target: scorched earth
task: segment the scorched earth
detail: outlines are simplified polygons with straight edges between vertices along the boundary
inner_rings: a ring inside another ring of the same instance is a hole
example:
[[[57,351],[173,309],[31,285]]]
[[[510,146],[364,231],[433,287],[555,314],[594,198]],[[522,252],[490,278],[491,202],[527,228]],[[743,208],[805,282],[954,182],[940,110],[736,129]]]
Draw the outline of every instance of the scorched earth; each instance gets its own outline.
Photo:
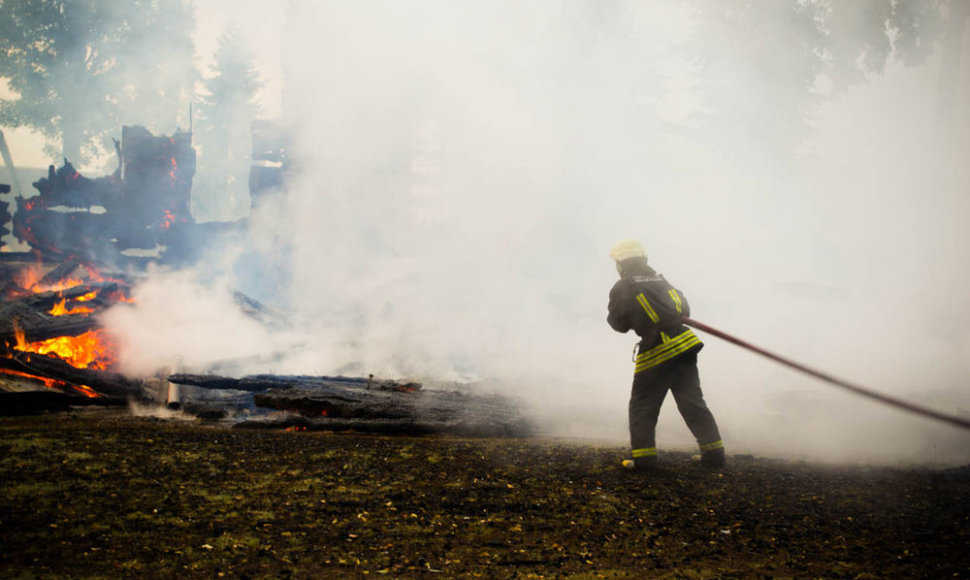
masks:
[[[399,437],[347,433],[250,431],[196,422],[131,417],[116,410],[82,411],[0,419],[0,572],[1,577],[278,578],[406,577],[569,578],[937,578],[970,576],[970,482],[965,469],[828,466],[733,455],[726,471],[703,470],[685,453],[667,451],[664,471],[649,476],[621,469],[625,448],[543,438],[478,439],[441,436]]]

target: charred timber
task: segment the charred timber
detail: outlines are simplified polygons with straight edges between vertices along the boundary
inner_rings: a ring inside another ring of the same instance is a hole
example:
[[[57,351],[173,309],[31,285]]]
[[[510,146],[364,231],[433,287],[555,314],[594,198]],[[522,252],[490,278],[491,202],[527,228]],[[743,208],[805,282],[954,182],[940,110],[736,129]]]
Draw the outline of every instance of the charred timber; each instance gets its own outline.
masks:
[[[279,389],[292,387],[354,389],[410,392],[422,389],[421,383],[393,380],[355,377],[292,375],[251,375],[240,378],[235,378],[213,375],[205,375],[180,373],[168,376],[168,382],[210,389],[231,389],[254,392],[266,391],[270,389]]]
[[[102,395],[124,398],[140,395],[142,386],[141,381],[129,378],[119,373],[93,369],[79,369],[56,357],[14,350],[11,358],[0,357],[0,369],[8,369],[35,376],[53,379],[69,384],[87,386]]]
[[[457,420],[473,420],[477,421],[506,420],[519,414],[508,399],[499,395],[448,391],[428,390],[413,392],[370,390],[343,387],[339,385],[322,385],[314,387],[292,387],[284,389],[274,389],[256,395],[254,399],[257,406],[275,409],[296,411],[304,415],[313,417],[387,419],[409,419],[436,422],[451,422]]]
[[[255,375],[239,379],[213,376],[179,374],[170,376],[168,380],[174,383],[214,389],[235,389],[255,392],[254,399],[255,406],[296,414],[280,423],[277,419],[257,419],[250,427],[264,427],[266,422],[275,427],[292,427],[319,430],[348,430],[389,434],[402,433],[414,434],[441,433],[471,436],[525,436],[532,432],[531,426],[510,399],[500,395],[444,390],[421,390],[419,383],[405,382],[367,378]]]
[[[29,343],[64,336],[76,336],[95,329],[99,328],[98,321],[93,317],[82,314],[44,318],[25,314],[20,318],[0,318],[0,341],[15,345],[18,326],[23,331],[24,340]]]
[[[53,268],[39,280],[38,286],[43,287],[47,287],[52,286],[67,278],[81,265],[81,261],[74,256],[63,261]]]
[[[60,291],[51,291],[33,294],[5,302],[0,303],[0,342],[15,343],[17,330],[24,332],[24,338],[28,343],[61,336],[75,336],[100,327],[98,321],[87,313],[55,316],[48,313],[61,300],[70,301],[93,292],[97,295],[83,304],[94,310],[107,308],[123,289],[116,283],[100,283],[98,284],[84,284]]]

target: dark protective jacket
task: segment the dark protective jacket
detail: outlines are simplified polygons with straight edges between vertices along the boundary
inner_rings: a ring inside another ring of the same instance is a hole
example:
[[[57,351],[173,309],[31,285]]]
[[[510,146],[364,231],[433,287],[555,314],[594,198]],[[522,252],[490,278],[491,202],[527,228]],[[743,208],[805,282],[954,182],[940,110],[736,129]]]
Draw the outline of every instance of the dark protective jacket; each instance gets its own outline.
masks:
[[[644,265],[630,273],[625,268],[623,278],[616,282],[610,292],[607,321],[614,330],[624,333],[632,329],[641,337],[638,350],[635,373],[649,369],[669,360],[691,353],[697,353],[703,346],[701,340],[682,322],[682,318],[690,315],[689,305],[685,296],[651,268]]]

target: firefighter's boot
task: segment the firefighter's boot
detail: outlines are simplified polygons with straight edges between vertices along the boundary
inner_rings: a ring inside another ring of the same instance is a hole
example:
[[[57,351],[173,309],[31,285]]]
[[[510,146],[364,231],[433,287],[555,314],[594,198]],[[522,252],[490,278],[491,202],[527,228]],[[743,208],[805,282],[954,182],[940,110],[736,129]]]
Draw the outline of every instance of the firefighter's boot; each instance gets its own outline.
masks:
[[[726,458],[724,448],[720,446],[720,448],[702,451],[700,461],[701,466],[709,468],[717,469],[725,467],[726,463]]]
[[[653,455],[631,459],[627,459],[623,460],[622,465],[626,468],[631,470],[644,472],[657,471],[659,468],[657,455]]]

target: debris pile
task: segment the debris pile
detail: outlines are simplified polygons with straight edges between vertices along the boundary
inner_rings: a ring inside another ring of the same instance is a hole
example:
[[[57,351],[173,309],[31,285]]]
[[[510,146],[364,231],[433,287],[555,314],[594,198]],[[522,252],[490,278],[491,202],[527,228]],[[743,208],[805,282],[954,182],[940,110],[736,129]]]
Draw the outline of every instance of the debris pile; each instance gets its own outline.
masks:
[[[5,282],[0,290],[0,383],[3,387],[3,413],[10,414],[59,408],[71,404],[121,405],[140,390],[141,382],[112,371],[116,350],[115,342],[100,325],[96,315],[115,303],[131,301],[129,284],[123,278],[102,276],[99,271],[71,258],[55,266],[4,262],[0,263]]]
[[[32,183],[39,194],[28,198],[16,196],[17,207],[13,217],[13,233],[20,242],[26,243],[36,252],[48,259],[63,259],[70,256],[81,256],[96,262],[115,263],[127,252],[156,250],[178,244],[181,228],[194,223],[189,210],[190,192],[195,169],[195,151],[191,144],[191,133],[178,132],[170,137],[153,135],[143,127],[125,126],[122,132],[122,141],[114,141],[119,161],[118,169],[109,176],[89,178],[79,173],[66,158],[61,168],[49,167],[48,176]]]
[[[437,433],[479,437],[527,436],[532,429],[511,399],[455,384],[425,389],[421,383],[368,377],[300,376],[263,374],[237,378],[217,375],[161,372],[153,377],[131,377],[114,370],[119,345],[99,323],[98,314],[115,305],[132,302],[132,282],[120,275],[107,275],[77,259],[69,259],[55,265],[0,263],[6,282],[0,291],[0,414],[14,415],[61,410],[82,405],[117,406],[132,401],[167,405],[200,418],[231,421],[236,427],[342,431],[416,435]],[[231,294],[241,313],[266,326],[282,324],[281,316],[246,295],[233,290]]]

